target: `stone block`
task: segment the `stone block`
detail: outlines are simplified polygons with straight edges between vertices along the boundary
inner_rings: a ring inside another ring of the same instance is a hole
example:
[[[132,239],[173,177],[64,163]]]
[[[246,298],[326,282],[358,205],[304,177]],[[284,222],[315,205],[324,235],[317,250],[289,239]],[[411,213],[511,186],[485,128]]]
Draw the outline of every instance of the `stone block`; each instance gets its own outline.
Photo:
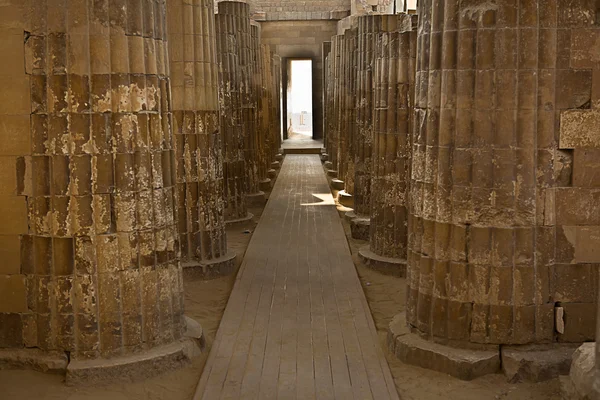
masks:
[[[15,275],[20,273],[21,266],[20,247],[20,237],[17,235],[0,235],[0,258],[2,261],[0,264],[0,275]]]
[[[596,207],[600,202],[600,189],[574,188],[556,188],[555,193],[556,225],[577,225],[600,226],[600,207]]]
[[[573,179],[573,186],[578,187],[589,187],[600,188],[600,149],[579,149],[574,152]]]
[[[558,335],[558,341],[562,342],[579,343],[594,340],[596,335],[596,303],[562,303],[561,305],[564,309],[564,316],[565,326],[564,333]]]
[[[410,332],[406,326],[406,315],[402,313],[396,316],[389,325],[388,336],[388,348],[402,361],[406,363],[448,374],[462,380],[471,380],[484,375],[496,373],[500,370],[500,350],[477,350],[453,348],[425,340]]]
[[[2,349],[0,352],[0,369],[29,369],[46,373],[51,373],[64,374],[68,364],[67,354],[63,352],[53,351],[45,351],[38,349]]]
[[[595,393],[594,384],[596,380],[595,355],[595,351],[596,343],[583,343],[573,354],[569,375],[566,377],[561,377],[561,390],[564,399],[575,400],[593,400],[599,398],[598,393]]]
[[[25,277],[22,275],[0,275],[0,313],[19,313],[28,311],[27,304],[27,295],[25,281]]]
[[[66,384],[71,386],[78,385],[95,385],[127,381],[147,379],[170,370],[176,369],[190,362],[191,358],[197,354],[197,345],[194,339],[187,338],[167,345],[156,347],[150,350],[126,356],[108,359],[78,360],[71,360],[67,368],[66,379]]]
[[[0,348],[10,347],[14,348],[23,346],[23,328],[21,316],[20,314],[12,313],[6,313],[0,312]]]
[[[600,109],[593,109],[591,110],[569,110],[561,113],[560,122],[560,133],[559,148],[565,149],[600,148]]]
[[[367,217],[358,216],[350,221],[351,232],[352,238],[360,240],[369,240],[370,234],[370,219]]]
[[[573,354],[577,348],[577,345],[567,344],[554,344],[550,345],[507,346],[502,347],[501,351],[502,369],[509,381],[513,383],[522,381],[535,382],[540,382],[550,380],[562,375],[568,375],[570,368]]]
[[[27,154],[31,151],[30,128],[30,121],[29,110],[27,110],[25,115],[0,115],[0,142],[3,144],[0,147],[0,155],[4,155],[19,156]],[[29,92],[29,85],[27,88],[22,88],[28,92]],[[12,100],[8,98],[7,102],[10,103]]]

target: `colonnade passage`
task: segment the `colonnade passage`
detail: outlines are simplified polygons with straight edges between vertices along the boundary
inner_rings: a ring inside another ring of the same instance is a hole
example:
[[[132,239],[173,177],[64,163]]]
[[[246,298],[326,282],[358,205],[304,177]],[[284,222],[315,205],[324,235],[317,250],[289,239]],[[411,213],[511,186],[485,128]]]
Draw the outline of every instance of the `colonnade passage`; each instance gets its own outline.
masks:
[[[0,2],[0,26],[3,61],[0,70],[0,368],[21,368],[58,374],[70,385],[146,379],[209,357],[194,382],[195,399],[397,399],[403,380],[385,358],[428,369],[466,381],[501,372],[509,382],[554,380],[566,399],[600,398],[600,349],[597,345],[600,244],[600,2],[589,0],[324,0],[320,1],[106,0],[14,0]],[[211,316],[220,321],[214,340],[186,311],[201,282],[206,293],[229,277],[236,285],[194,306],[228,305]],[[366,271],[394,286],[393,310],[372,313],[357,271]],[[292,62],[302,60],[311,65],[305,85],[291,84]],[[311,99],[310,111],[291,106],[294,97]],[[381,320],[388,340],[381,344],[373,318]],[[298,123],[313,133],[293,142]]]

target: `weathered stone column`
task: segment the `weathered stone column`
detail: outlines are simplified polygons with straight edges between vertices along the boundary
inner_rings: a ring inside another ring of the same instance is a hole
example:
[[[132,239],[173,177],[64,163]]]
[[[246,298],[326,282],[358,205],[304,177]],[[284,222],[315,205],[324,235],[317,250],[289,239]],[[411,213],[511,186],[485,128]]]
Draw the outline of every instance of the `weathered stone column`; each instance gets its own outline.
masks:
[[[278,174],[276,170],[280,168],[280,163],[283,159],[283,152],[281,148],[282,142],[282,120],[281,109],[282,69],[282,64],[281,57],[277,55],[273,55],[272,61],[273,63],[272,71],[273,77],[273,84],[271,88],[273,92],[274,103],[273,104],[272,132],[273,137],[272,152],[273,156],[271,164],[271,168],[269,171],[269,177],[274,178]]]
[[[325,167],[327,171],[328,176],[333,177],[337,177],[338,160],[340,141],[340,132],[341,124],[340,120],[341,110],[341,92],[343,82],[341,78],[341,61],[343,35],[337,35],[332,38],[332,47],[329,59],[330,65],[331,85],[331,103],[329,123],[328,142],[329,148],[327,148],[328,159],[325,163]]]
[[[259,113],[259,129],[260,139],[258,172],[260,181],[260,189],[264,191],[272,189],[272,182],[268,175],[271,162],[275,160],[275,155],[272,154],[272,149],[274,145],[274,139],[272,130],[272,121],[273,99],[271,87],[273,85],[272,64],[272,53],[268,45],[260,45],[258,57],[259,57],[258,71],[260,84],[259,87],[258,107]]]
[[[225,217],[227,224],[249,220],[253,217],[247,210],[246,196],[247,192],[246,179],[246,162],[244,153],[245,139],[245,126],[242,120],[242,97],[243,83],[240,62],[242,41],[240,32],[248,17],[248,5],[244,3],[227,1],[218,3],[219,12],[215,15],[217,39],[217,52],[220,74],[219,78],[220,124],[222,133],[225,204]]]
[[[595,4],[579,2],[559,3],[530,0],[519,3],[442,1],[420,1],[415,111],[408,247],[408,299],[406,315],[410,330],[418,335],[404,334],[394,339],[395,352],[405,361],[448,372],[465,380],[500,369],[499,348],[502,344],[502,367],[510,379],[543,379],[561,369],[570,345],[558,345],[595,339],[596,274],[590,263],[598,263],[599,258],[588,251],[599,246],[590,233],[600,226],[596,181],[589,173],[598,162],[586,158],[583,148],[590,147],[589,137],[599,138],[597,129],[581,121],[596,115],[591,108],[597,98],[595,67],[598,48]],[[558,351],[548,358],[558,361],[538,375],[528,366],[525,344],[547,344],[536,351]],[[459,365],[456,360],[465,354],[465,348],[472,363]]]
[[[164,1],[122,1],[115,4],[73,1],[57,4],[41,2],[29,10],[32,20],[25,43],[27,57],[26,70],[30,76],[31,110],[31,155],[17,160],[18,194],[25,197],[29,208],[27,233],[21,236],[21,270],[27,285],[27,305],[20,315],[22,340],[19,347],[30,348],[34,355],[25,353],[19,360],[39,357],[68,353],[67,383],[75,383],[117,376],[147,376],[169,366],[178,365],[189,355],[184,341],[183,290],[176,216],[174,154],[170,124],[170,102]]]
[[[347,99],[349,88],[349,83],[347,66],[349,53],[348,48],[349,43],[346,39],[346,34],[336,36],[338,62],[339,62],[338,70],[339,84],[338,88],[336,110],[338,142],[336,159],[338,164],[332,168],[336,171],[331,182],[332,188],[340,190],[345,186],[343,180],[339,179],[346,175],[346,156],[348,149],[349,140],[348,129]]]
[[[259,30],[257,25],[251,25],[249,15],[249,7],[246,7],[246,19],[242,20],[241,41],[242,46],[241,50],[242,90],[242,115],[244,127],[245,139],[246,179],[247,191],[246,199],[249,205],[260,206],[265,203],[265,193],[260,190],[259,157],[262,135],[260,131],[258,107],[259,88],[258,69]]]
[[[168,8],[169,46],[172,96],[174,141],[176,153],[178,222],[184,272],[205,277],[231,273],[235,267],[235,253],[227,251],[224,214],[222,141],[219,128],[218,77],[214,7],[213,0],[201,0],[192,4],[185,0],[169,0]],[[195,45],[201,45],[204,51],[195,51]]]
[[[345,31],[346,52],[346,59],[344,65],[347,89],[345,94],[344,103],[344,118],[345,124],[344,133],[346,137],[345,151],[340,156],[343,160],[343,170],[338,174],[341,181],[343,181],[343,189],[338,194],[338,201],[343,205],[351,205],[354,188],[354,177],[355,171],[354,164],[355,150],[354,152],[356,125],[356,110],[357,86],[356,66],[357,44],[357,28],[352,28]]]
[[[408,198],[409,192],[412,116],[414,100],[414,86],[416,51],[416,28],[417,18],[402,13],[399,17],[399,27],[397,32],[379,34],[376,38],[377,42],[374,65],[374,128],[372,152],[373,163],[369,245],[359,251],[362,260],[368,265],[382,272],[405,277],[406,271],[408,221]]]
[[[321,160],[325,163],[330,162],[330,154],[332,147],[331,147],[333,124],[333,89],[334,85],[333,66],[334,51],[333,40],[330,44],[330,49],[329,53],[325,59],[325,71],[326,75],[325,90],[325,121],[324,144],[324,152],[322,153]]]
[[[372,161],[371,157],[373,137],[373,93],[374,51],[376,44],[376,35],[381,32],[390,32],[396,30],[398,17],[394,15],[367,15],[358,17],[358,56],[357,75],[358,79],[357,102],[357,128],[354,139],[355,164],[355,184],[353,196],[354,200],[354,211],[346,215],[351,221],[352,238],[368,240],[369,232],[369,224],[371,188],[371,177]]]

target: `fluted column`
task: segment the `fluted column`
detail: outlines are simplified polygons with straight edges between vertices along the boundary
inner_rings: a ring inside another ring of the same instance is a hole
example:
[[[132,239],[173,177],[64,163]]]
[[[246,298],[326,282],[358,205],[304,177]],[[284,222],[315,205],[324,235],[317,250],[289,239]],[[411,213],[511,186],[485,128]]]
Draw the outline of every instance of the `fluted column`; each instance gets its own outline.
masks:
[[[260,181],[260,186],[261,190],[270,190],[272,185],[271,179],[268,176],[268,172],[271,162],[276,159],[272,155],[272,148],[274,144],[273,134],[271,131],[273,114],[272,116],[273,101],[272,92],[269,88],[273,85],[272,66],[272,54],[269,46],[262,44],[258,50],[258,56],[259,60],[258,71],[260,81],[258,101],[259,119],[259,129],[260,139],[258,172]]]
[[[582,121],[583,113],[591,117],[597,94],[593,71],[598,50],[591,50],[599,35],[592,3],[527,1],[495,3],[427,0],[419,3],[419,26],[409,226],[407,323],[422,339],[448,345],[456,355],[465,348],[489,350],[478,356],[488,361],[485,371],[475,365],[451,372],[467,379],[499,369],[499,344],[504,358],[524,349],[514,345],[546,344],[545,352],[560,348],[559,344],[593,340],[595,289],[585,283],[597,279],[584,264],[600,260],[584,249],[597,247],[578,235],[598,228],[597,209],[589,214],[590,204],[597,204],[591,186],[598,185],[584,171],[592,166],[582,153],[596,141],[580,140],[590,129]],[[404,350],[419,346],[399,338],[402,358],[421,363]],[[426,366],[439,369],[444,363],[440,362]]]
[[[246,183],[246,162],[244,153],[245,139],[245,126],[243,122],[242,101],[242,92],[246,90],[243,84],[243,77],[241,67],[242,43],[241,34],[244,24],[248,24],[248,5],[244,3],[227,1],[218,3],[219,12],[215,15],[217,39],[217,54],[219,66],[219,75],[220,126],[223,145],[224,196],[225,200],[225,218],[227,223],[250,220],[253,215],[248,213],[246,198],[248,191]]]
[[[235,254],[227,251],[224,214],[222,141],[219,126],[218,77],[214,7],[213,0],[201,0],[192,4],[185,0],[168,0],[169,45],[173,114],[174,145],[176,150],[178,222],[184,272],[206,277],[233,272]]]
[[[241,36],[242,40],[242,54],[240,58],[242,71],[242,113],[245,136],[245,146],[244,150],[246,162],[246,169],[247,201],[250,206],[262,206],[265,201],[265,194],[260,189],[261,178],[259,174],[260,154],[263,136],[259,124],[259,114],[258,105],[260,77],[258,69],[259,30],[258,26],[250,23],[249,13],[245,13],[246,17],[242,22]]]
[[[182,358],[181,338],[184,332],[182,271],[180,262],[175,199],[175,157],[172,141],[166,32],[165,2],[124,0],[117,2],[63,2],[60,7],[43,1],[32,9],[33,27],[26,46],[31,55],[31,92],[33,100],[31,119],[32,156],[21,160],[20,186],[29,206],[29,232],[22,239],[22,269],[27,279],[28,301],[23,330],[27,346],[47,351],[67,352],[71,355],[66,377],[69,382],[85,381],[92,374],[97,380],[106,368],[107,376],[134,375],[144,368],[131,366],[156,361],[152,356],[133,358],[129,356],[166,345],[162,360],[175,366]]]
[[[399,31],[382,33],[376,36],[377,45],[375,50],[374,73],[374,94],[373,111],[374,123],[372,154],[373,163],[369,245],[359,251],[361,258],[370,266],[382,272],[405,277],[406,271],[409,195],[411,148],[410,142],[412,129],[416,48],[416,18],[402,13],[399,17]]]
[[[374,63],[374,51],[376,44],[376,36],[382,32],[390,32],[396,30],[398,25],[398,17],[394,15],[367,15],[358,17],[358,47],[357,82],[358,86],[356,100],[357,118],[357,127],[354,138],[354,163],[355,173],[353,198],[354,202],[354,211],[347,216],[351,220],[352,238],[367,240],[369,235],[369,217],[371,209],[371,189],[373,126],[373,101]]]

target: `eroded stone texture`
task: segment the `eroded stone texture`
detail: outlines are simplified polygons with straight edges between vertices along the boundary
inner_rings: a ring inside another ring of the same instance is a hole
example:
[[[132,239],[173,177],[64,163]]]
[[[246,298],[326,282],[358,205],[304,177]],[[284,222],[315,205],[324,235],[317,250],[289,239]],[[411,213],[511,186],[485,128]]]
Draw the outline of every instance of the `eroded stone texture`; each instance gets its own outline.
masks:
[[[346,77],[346,91],[344,113],[345,129],[344,133],[347,137],[346,144],[346,151],[340,156],[343,160],[343,169],[339,175],[340,179],[344,181],[344,190],[347,195],[351,195],[354,191],[354,180],[355,176],[354,159],[355,155],[354,148],[355,144],[356,120],[356,105],[355,103],[357,95],[357,71],[356,67],[358,50],[357,41],[357,36],[358,30],[356,26],[344,32],[345,40],[347,44],[346,51],[347,52],[344,65]]]
[[[416,28],[417,18],[402,13],[399,17],[400,31],[376,35],[377,45],[374,66],[374,98],[373,107],[374,121],[372,154],[373,166],[371,183],[372,187],[371,201],[370,248],[373,253],[380,256],[406,260],[407,251],[408,217],[408,190],[411,153],[410,143],[412,124],[412,104],[414,104],[414,77],[416,53]],[[404,269],[404,265],[398,264],[398,269]]]
[[[561,113],[593,103],[592,66],[577,65],[576,39],[580,29],[592,30],[596,13],[594,2],[544,1],[501,2],[497,1],[429,1],[419,2],[419,50],[417,68],[409,231],[409,295],[406,318],[412,328],[431,340],[460,346],[584,341],[594,338],[597,265],[574,258],[577,234],[570,227],[598,225],[594,217],[594,188],[573,188],[572,152],[560,150],[559,125]],[[555,332],[554,310],[556,302],[564,309],[564,333]],[[593,239],[585,238],[580,245],[589,247]]]
[[[217,39],[217,51],[220,75],[219,79],[220,123],[222,133],[225,206],[225,215],[226,221],[235,221],[249,218],[246,201],[247,188],[246,183],[246,164],[244,152],[245,140],[245,128],[242,116],[242,96],[243,84],[241,68],[242,43],[241,30],[244,25],[249,25],[248,14],[248,5],[243,3],[225,1],[218,4],[219,13],[215,15]]]
[[[260,161],[260,149],[264,144],[263,135],[259,123],[259,111],[258,107],[260,80],[258,59],[260,42],[258,26],[250,23],[249,14],[242,21],[240,36],[241,35],[240,61],[242,85],[242,122],[244,130],[245,140],[244,151],[246,163],[246,177],[247,201],[258,206],[264,202],[264,194],[260,189],[259,165]]]
[[[372,158],[373,131],[374,63],[376,40],[376,35],[382,32],[392,32],[398,28],[398,17],[394,15],[367,15],[358,17],[358,53],[357,74],[358,86],[356,99],[357,119],[357,127],[354,138],[355,168],[354,209],[358,217],[368,217],[370,213]]]
[[[174,142],[176,153],[178,223],[183,263],[190,266],[220,259],[227,256],[227,246],[224,217],[223,178],[223,164],[221,134],[219,130],[218,71],[216,56],[216,35],[212,0],[202,0],[193,4],[185,0],[170,0],[168,10],[170,67],[173,108],[173,120]],[[196,44],[201,45],[204,51],[194,51]]]
[[[328,113],[327,121],[326,148],[326,153],[328,156],[326,167],[328,170],[333,171],[333,175],[337,175],[339,149],[340,147],[340,132],[341,122],[340,118],[341,104],[341,96],[340,98],[341,87],[343,82],[341,78],[340,73],[343,38],[342,34],[332,37],[331,46],[331,50],[327,59],[328,85],[327,89],[329,102],[326,109]]]
[[[71,361],[123,356],[171,343],[182,337],[184,329],[182,284],[175,202],[175,157],[172,145],[166,30],[165,1],[90,2],[76,1],[60,3],[38,2],[31,8],[32,24],[26,41],[27,65],[32,99],[31,116],[31,155],[18,160],[18,194],[27,199],[29,232],[21,236],[21,270],[26,277],[27,304],[22,313],[22,345],[48,351],[70,352]]]

